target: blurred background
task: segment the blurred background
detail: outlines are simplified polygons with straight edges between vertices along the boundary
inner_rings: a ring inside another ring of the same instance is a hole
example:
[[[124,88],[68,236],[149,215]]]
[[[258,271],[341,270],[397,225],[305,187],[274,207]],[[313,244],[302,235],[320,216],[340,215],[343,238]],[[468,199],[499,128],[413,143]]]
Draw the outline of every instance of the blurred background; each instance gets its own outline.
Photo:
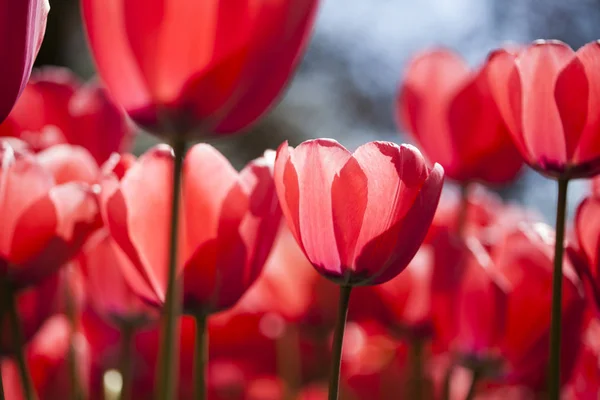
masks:
[[[323,0],[313,38],[305,58],[282,102],[246,134],[213,142],[238,168],[268,148],[275,148],[286,139],[293,145],[310,138],[323,137],[335,138],[351,150],[370,140],[410,141],[396,128],[393,109],[395,94],[406,63],[415,52],[434,46],[444,46],[459,52],[474,66],[481,62],[490,50],[507,42],[527,42],[540,38],[561,39],[575,48],[585,43],[600,38],[600,0]],[[37,62],[38,67],[46,64],[67,66],[84,78],[94,77],[94,71],[82,30],[78,0],[50,0],[51,7],[46,38]],[[555,183],[529,171],[525,171],[512,187],[496,188],[503,197],[539,210],[549,223],[554,221]],[[576,181],[570,186],[569,209],[571,213],[588,188],[588,181]],[[136,141],[135,152],[139,153],[155,142],[153,138],[141,132]]]

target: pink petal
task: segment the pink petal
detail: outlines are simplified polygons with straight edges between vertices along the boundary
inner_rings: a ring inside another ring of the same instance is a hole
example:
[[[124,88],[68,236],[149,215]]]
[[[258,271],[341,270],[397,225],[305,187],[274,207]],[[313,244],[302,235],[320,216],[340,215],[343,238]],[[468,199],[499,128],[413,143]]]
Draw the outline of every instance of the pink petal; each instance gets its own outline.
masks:
[[[301,233],[303,247],[307,256],[316,268],[328,274],[339,274],[343,273],[337,248],[332,215],[331,190],[334,178],[347,162],[351,155],[345,148],[333,140],[318,139],[305,142],[291,152],[291,161],[298,174],[299,190],[299,229]]]
[[[86,149],[82,147],[64,144],[62,145],[56,145],[44,150],[38,154],[37,158],[41,165],[52,173],[57,184],[72,182],[83,182],[92,184],[97,181],[99,174],[99,168],[95,160]]]
[[[522,113],[523,135],[525,144],[534,161],[543,168],[546,164],[557,165],[564,165],[567,161],[567,151],[565,134],[561,117],[555,98],[555,90],[558,78],[561,72],[573,59],[575,54],[571,48],[560,42],[540,42],[532,45],[520,53],[516,62],[522,84]]]
[[[290,147],[289,147],[287,141],[280,145],[277,151],[274,168],[274,182],[282,212],[289,228],[299,246],[302,248],[302,242],[300,230],[299,205],[299,185],[297,172],[291,161]]]
[[[220,213],[223,202],[230,191],[238,183],[238,173],[224,156],[211,146],[206,144],[199,144],[190,149],[185,159],[183,169],[183,203],[186,222],[186,251],[182,256],[182,262],[186,262],[188,258],[192,256],[198,247],[208,240],[216,237],[219,224]]]

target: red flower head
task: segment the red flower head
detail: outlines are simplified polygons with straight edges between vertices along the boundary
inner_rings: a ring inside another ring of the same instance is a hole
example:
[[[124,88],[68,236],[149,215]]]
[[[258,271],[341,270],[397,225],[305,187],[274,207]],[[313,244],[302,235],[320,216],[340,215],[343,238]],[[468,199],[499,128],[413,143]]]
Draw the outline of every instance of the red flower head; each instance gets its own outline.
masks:
[[[449,178],[462,182],[474,180],[495,184],[508,182],[514,178],[522,166],[522,160],[512,141],[491,94],[486,74],[488,65],[484,64],[478,71],[471,71],[467,64],[456,55],[446,50],[439,49],[423,53],[413,59],[408,67],[405,78],[399,90],[397,101],[397,119],[408,131],[421,147],[424,153],[430,160],[438,162],[443,166],[446,174]]]
[[[573,178],[590,177],[600,173],[600,42],[592,42],[575,51],[560,41],[537,41],[514,55],[501,49],[492,53],[488,62],[487,74],[491,90],[516,145],[526,162],[541,173],[552,177]]]
[[[25,141],[36,151],[45,149],[56,144],[64,143],[80,146],[88,150],[98,165],[106,161],[112,152],[126,151],[131,142],[133,125],[119,108],[110,100],[106,91],[95,82],[84,84],[66,68],[47,67],[33,73],[31,79],[25,88],[21,97],[7,119],[0,127],[0,136],[9,136],[18,137]]]
[[[282,209],[291,230],[308,259],[322,275],[341,284],[364,285],[383,283],[398,275],[408,264],[419,248],[429,227],[439,200],[443,182],[443,168],[437,164],[432,168],[428,167],[420,152],[410,145],[398,145],[387,142],[374,142],[363,145],[352,154],[334,140],[318,139],[305,142],[294,149],[283,143],[278,150],[275,165],[275,182]]]
[[[35,284],[54,273],[71,258],[75,256],[90,233],[99,227],[100,222],[96,197],[88,185],[73,183],[56,185],[51,173],[42,167],[34,155],[25,151],[17,151],[0,139],[0,218],[2,222],[0,233],[0,281],[6,280],[16,289]]]
[[[0,3],[0,24],[3,28],[0,43],[0,55],[3,62],[0,68],[0,92],[2,96],[0,103],[0,122],[7,117],[24,88],[30,76],[34,62],[42,43],[46,27],[47,16],[50,8],[48,0],[23,0],[19,1],[3,0]]]
[[[290,76],[299,60],[311,30],[318,0],[252,1],[238,1],[234,3],[218,0],[197,1],[193,0],[83,0],[82,7],[90,46],[101,77],[115,98],[138,124],[160,134],[189,134],[196,129],[203,134],[220,134],[238,131],[253,122],[271,106]]]
[[[183,166],[183,193],[178,271],[184,275],[184,310],[213,313],[233,306],[260,274],[275,238],[280,222],[281,213],[277,202],[270,163],[264,157],[253,161],[239,174],[221,154],[209,145],[201,144],[190,149]],[[167,267],[171,176],[173,165],[173,157],[170,147],[159,146],[150,150],[126,171],[120,182],[114,177],[103,182],[102,202],[105,221],[112,237],[134,266],[133,270],[123,269],[130,284],[146,301],[159,305],[163,303],[167,284]]]

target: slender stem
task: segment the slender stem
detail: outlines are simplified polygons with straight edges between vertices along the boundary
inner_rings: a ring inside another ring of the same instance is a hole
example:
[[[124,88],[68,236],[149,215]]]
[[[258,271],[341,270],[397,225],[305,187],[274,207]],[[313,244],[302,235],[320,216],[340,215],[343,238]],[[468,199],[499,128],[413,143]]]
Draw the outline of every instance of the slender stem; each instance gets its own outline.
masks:
[[[0,400],[5,400],[4,387],[3,378],[0,370]]]
[[[460,188],[460,203],[459,207],[457,223],[456,227],[458,236],[462,237],[464,233],[465,227],[467,220],[469,204],[468,202],[469,188],[469,183],[463,183]]]
[[[565,218],[567,203],[567,197],[568,179],[558,179],[558,197],[556,219],[556,232],[554,262],[552,300],[551,327],[550,350],[550,356],[548,382],[550,400],[558,400],[560,393],[560,358],[561,336],[561,315],[562,293],[562,281],[563,277],[562,268],[564,245]]]
[[[420,339],[416,338],[411,342],[410,354],[412,369],[412,376],[410,388],[411,392],[412,392],[410,398],[417,400],[422,400],[425,398],[424,393],[424,355],[424,342]]]
[[[443,382],[441,399],[444,400],[449,400],[450,398],[451,383],[452,375],[454,371],[454,365],[452,362],[448,368],[444,377],[444,381]]]
[[[68,283],[65,288],[64,292],[66,308],[66,313],[69,321],[70,329],[69,335],[70,337],[68,353],[68,363],[72,397],[74,400],[78,400],[82,399],[82,394],[79,383],[79,378],[76,351],[74,345],[75,341],[74,338],[77,327],[77,321],[75,304],[71,288]],[[63,271],[67,274],[71,271],[68,270]]]
[[[469,388],[469,390],[465,398],[465,400],[473,400],[475,397],[477,390],[477,385],[479,381],[481,378],[481,370],[478,368],[476,368],[472,370],[472,377],[471,384]]]
[[[135,331],[134,325],[129,323],[123,323],[120,328],[121,332],[121,339],[120,358],[119,362],[122,379],[122,388],[120,398],[122,400],[127,400],[131,399],[132,382],[133,374],[133,342]]]
[[[208,363],[208,339],[209,341],[207,326],[208,315],[204,312],[200,312],[195,315],[196,327],[195,349],[194,360],[194,371],[195,375],[194,386],[194,394],[193,398],[199,400],[206,400],[206,370]]]
[[[26,362],[24,347],[24,340],[16,304],[15,293],[10,289],[6,291],[7,309],[12,331],[11,331],[17,364],[20,374],[24,397],[27,400],[32,400],[37,399],[37,397]]]
[[[177,322],[181,306],[179,299],[179,290],[177,282],[177,251],[179,223],[179,216],[182,168],[186,142],[180,138],[175,138],[173,145],[175,159],[173,173],[173,178],[169,250],[168,281],[164,310],[163,333],[159,366],[159,383],[158,398],[162,400],[170,400],[176,397],[176,385],[175,378],[178,374],[178,345],[176,340],[177,334]]]
[[[339,384],[341,361],[343,341],[351,292],[352,286],[340,286],[340,291],[338,311],[336,326],[333,340],[332,355],[332,360],[329,384],[329,400],[338,400],[339,394]]]
[[[285,392],[282,400],[291,400],[296,398],[297,393],[301,386],[300,356],[299,340],[297,327],[291,324],[287,324],[284,332],[276,341],[277,360],[278,374],[285,383]]]

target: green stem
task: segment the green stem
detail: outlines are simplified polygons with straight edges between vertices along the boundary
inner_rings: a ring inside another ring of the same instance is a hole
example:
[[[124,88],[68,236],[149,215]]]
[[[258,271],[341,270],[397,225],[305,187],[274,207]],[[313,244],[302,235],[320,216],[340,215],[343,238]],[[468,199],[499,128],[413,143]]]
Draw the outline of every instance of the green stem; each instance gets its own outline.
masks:
[[[558,400],[560,393],[560,358],[561,336],[561,315],[562,293],[562,281],[563,277],[562,268],[564,245],[565,218],[567,203],[567,197],[568,179],[558,179],[558,197],[556,217],[556,231],[554,261],[552,298],[551,329],[550,346],[550,354],[548,382],[550,400]]]
[[[464,233],[465,227],[467,220],[469,204],[468,202],[469,198],[469,183],[463,183],[460,188],[460,201],[458,213],[457,225],[456,227],[458,236],[462,237]]]
[[[199,400],[206,400],[206,370],[208,363],[208,337],[207,326],[208,314],[201,312],[195,316],[196,326],[196,335],[194,361],[194,369],[195,373],[194,390],[195,394],[193,398]]]
[[[169,252],[168,279],[164,310],[163,333],[161,347],[161,356],[159,360],[159,376],[158,399],[165,400],[170,400],[176,397],[176,386],[175,378],[178,374],[178,345],[176,340],[177,334],[177,322],[181,306],[179,299],[179,288],[177,282],[177,250],[179,223],[179,216],[182,167],[186,144],[184,140],[176,137],[172,144],[175,158],[174,162],[170,229]]]
[[[70,340],[68,352],[68,363],[72,397],[75,400],[79,400],[83,397],[80,389],[76,351],[74,345],[75,342],[74,338],[77,327],[77,321],[75,304],[71,287],[67,284],[64,291],[66,307],[66,312],[69,322],[70,328],[69,337],[70,335]],[[68,274],[70,270],[63,271]],[[70,279],[68,279],[69,283]]]
[[[122,379],[122,388],[120,398],[122,400],[127,400],[131,399],[132,382],[133,374],[133,342],[135,331],[133,324],[123,323],[121,326],[121,339],[120,358],[119,362]]]
[[[277,362],[278,374],[285,383],[285,392],[282,400],[291,400],[296,398],[296,395],[301,386],[300,355],[298,331],[296,326],[287,323],[284,333],[276,340]]]
[[[15,293],[10,289],[6,291],[7,310],[12,331],[11,331],[17,364],[20,374],[24,397],[27,400],[32,400],[37,399],[37,397],[26,362],[24,344],[22,331],[16,304]]]
[[[329,384],[329,400],[338,400],[339,394],[339,384],[341,361],[343,341],[351,292],[352,288],[351,286],[340,286],[340,291],[339,302],[336,326],[333,340],[332,353],[332,360]]]
[[[477,390],[477,385],[479,381],[481,378],[481,372],[479,368],[475,368],[472,372],[473,373],[470,387],[468,392],[465,398],[465,400],[473,400],[475,397]]]
[[[417,338],[411,342],[410,354],[412,369],[412,381],[410,386],[412,394],[410,398],[417,400],[421,400],[425,399],[424,392],[424,342]]]

